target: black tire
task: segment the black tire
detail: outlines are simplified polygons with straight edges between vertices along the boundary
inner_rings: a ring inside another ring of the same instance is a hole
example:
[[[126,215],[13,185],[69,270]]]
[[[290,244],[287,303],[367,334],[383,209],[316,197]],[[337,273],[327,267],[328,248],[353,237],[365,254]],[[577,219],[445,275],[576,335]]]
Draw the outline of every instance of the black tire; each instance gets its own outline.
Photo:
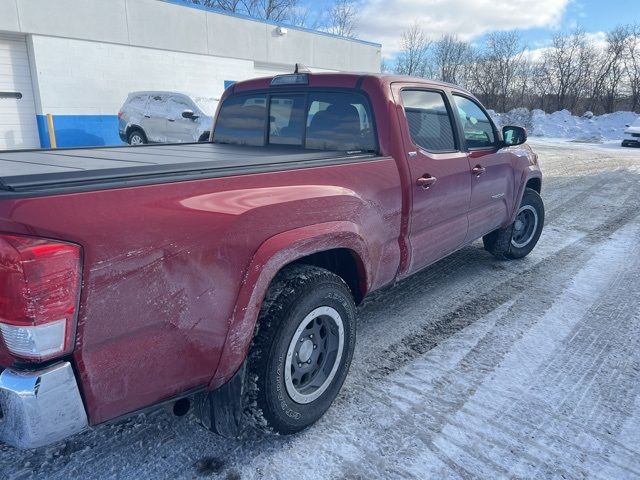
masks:
[[[258,328],[249,354],[248,395],[247,403],[251,420],[261,430],[283,434],[292,434],[302,430],[316,422],[330,406],[340,391],[349,369],[355,344],[356,328],[356,308],[350,289],[341,278],[322,268],[305,265],[292,265],[282,270],[275,278],[267,294],[259,319]],[[314,318],[315,312],[338,312],[342,326],[343,346],[341,354],[327,350],[329,340],[339,338],[339,329],[337,321],[333,317],[320,315]],[[317,369],[306,385],[301,380],[297,387],[292,383],[297,380],[285,377],[299,374],[304,368]],[[306,322],[315,329],[318,322],[328,322],[323,338],[320,330],[304,329]],[[316,340],[310,340],[305,332],[317,331]],[[320,387],[313,391],[313,381],[324,382]],[[298,361],[305,358],[310,349],[311,357],[303,364]],[[312,342],[314,348],[302,350],[307,342]],[[292,348],[299,350],[289,357]],[[327,351],[326,357],[322,360],[323,351]],[[293,400],[292,395],[303,399]],[[323,381],[322,375],[328,375]],[[317,393],[317,398],[310,400]]]
[[[210,136],[210,132],[206,132],[202,134],[199,139],[198,142],[203,142],[208,141]]]
[[[537,243],[543,230],[545,213],[543,200],[535,190],[527,188],[519,208],[516,221],[507,227],[496,230],[483,237],[484,248],[497,258],[510,260],[523,258],[533,250]]]
[[[138,128],[133,128],[135,129],[131,129],[127,135],[127,142],[131,145],[136,145],[147,144],[148,142],[147,138],[145,134],[142,130]],[[139,142],[135,140],[139,138]]]

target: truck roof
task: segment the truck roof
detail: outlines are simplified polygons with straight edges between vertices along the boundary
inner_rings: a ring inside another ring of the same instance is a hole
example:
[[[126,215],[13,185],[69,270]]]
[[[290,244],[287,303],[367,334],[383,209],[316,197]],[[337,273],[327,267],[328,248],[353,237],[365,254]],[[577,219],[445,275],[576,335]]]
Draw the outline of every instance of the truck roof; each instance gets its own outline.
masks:
[[[456,85],[436,80],[412,76],[382,73],[350,72],[324,72],[320,73],[306,73],[309,77],[309,87],[331,87],[354,88],[366,79],[374,79],[379,83],[385,85],[389,85],[393,83],[407,83],[422,84],[426,87],[452,88],[466,93],[470,95],[472,94],[465,89]],[[237,82],[228,88],[235,92],[270,88],[272,79],[283,75],[273,75],[275,76],[264,77]],[[296,86],[290,86],[293,88],[300,88]]]

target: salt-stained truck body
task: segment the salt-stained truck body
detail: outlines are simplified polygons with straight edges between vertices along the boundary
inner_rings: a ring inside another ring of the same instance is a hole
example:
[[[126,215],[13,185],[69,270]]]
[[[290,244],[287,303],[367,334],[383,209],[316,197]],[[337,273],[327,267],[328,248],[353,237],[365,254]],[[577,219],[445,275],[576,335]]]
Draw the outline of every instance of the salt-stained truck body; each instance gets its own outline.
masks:
[[[455,86],[407,77],[349,74],[300,73],[237,83],[226,91],[219,105],[211,143],[13,152],[0,152],[0,432],[0,441],[19,447],[35,447],[51,443],[87,428],[160,404],[191,399],[204,425],[223,435],[235,435],[244,419],[261,417],[260,427],[280,433],[295,433],[316,421],[329,407],[346,378],[355,342],[355,306],[369,293],[424,268],[481,237],[487,250],[502,259],[516,259],[527,255],[537,243],[544,221],[540,169],[522,128],[506,127],[500,133],[475,97]]]

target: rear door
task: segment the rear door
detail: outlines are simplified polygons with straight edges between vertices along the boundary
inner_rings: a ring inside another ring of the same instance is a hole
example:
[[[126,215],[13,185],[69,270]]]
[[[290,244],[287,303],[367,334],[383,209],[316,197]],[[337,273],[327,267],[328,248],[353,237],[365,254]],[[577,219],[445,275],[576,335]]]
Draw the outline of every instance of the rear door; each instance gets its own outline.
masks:
[[[434,262],[457,249],[464,243],[468,227],[467,214],[471,191],[471,180],[470,169],[466,153],[462,151],[449,98],[444,91],[394,84],[395,100],[404,107],[399,112],[404,146],[411,177],[410,191],[411,197],[411,209],[409,234],[410,248],[410,258],[406,274],[410,274]]]
[[[167,96],[162,94],[153,94],[148,101],[145,114],[142,120],[142,126],[148,140],[152,142],[167,142],[167,117]]]
[[[486,112],[476,100],[463,94],[454,92],[452,96],[467,150],[472,173],[471,199],[469,209],[469,229],[467,237],[467,242],[475,240],[501,226],[509,219],[509,200],[514,197],[514,178],[510,152],[502,151],[497,130]]]

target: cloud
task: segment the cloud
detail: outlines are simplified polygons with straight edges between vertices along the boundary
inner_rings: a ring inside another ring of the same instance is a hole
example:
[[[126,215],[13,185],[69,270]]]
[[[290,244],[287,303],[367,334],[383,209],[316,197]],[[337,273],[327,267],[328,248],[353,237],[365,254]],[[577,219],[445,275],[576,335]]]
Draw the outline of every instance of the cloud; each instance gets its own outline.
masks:
[[[402,33],[416,21],[430,37],[436,38],[445,33],[453,33],[465,40],[471,40],[488,32],[505,30],[558,27],[570,0],[384,0],[365,0],[359,11],[358,32],[359,37],[383,43],[383,55],[387,57],[394,56],[400,49],[399,43]]]

